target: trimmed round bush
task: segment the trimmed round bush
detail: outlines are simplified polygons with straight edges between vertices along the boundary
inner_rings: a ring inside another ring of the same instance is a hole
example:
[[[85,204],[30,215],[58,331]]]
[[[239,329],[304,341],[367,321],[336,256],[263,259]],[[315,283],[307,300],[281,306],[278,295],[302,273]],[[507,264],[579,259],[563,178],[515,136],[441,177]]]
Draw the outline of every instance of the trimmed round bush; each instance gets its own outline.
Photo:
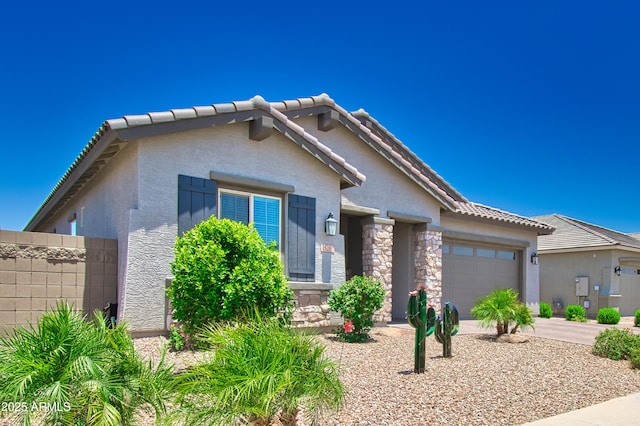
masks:
[[[628,329],[619,329],[614,327],[603,331],[596,337],[596,341],[592,348],[592,353],[596,355],[614,360],[629,359],[633,351],[640,349],[640,335],[635,335]]]
[[[597,322],[601,324],[618,324],[620,320],[620,314],[618,310],[609,307],[605,307],[600,309],[597,314],[596,317]]]
[[[173,318],[183,324],[185,331],[191,334],[208,323],[222,321],[241,321],[251,312],[255,310],[264,317],[276,316],[284,313],[289,315],[292,310],[294,294],[287,283],[279,253],[274,244],[267,246],[254,228],[235,221],[212,217],[198,225],[177,239],[174,250],[175,258],[171,265],[171,270],[174,276],[173,282],[167,290],[173,310]]]
[[[585,311],[583,307],[579,305],[568,305],[565,310],[565,316],[566,320],[573,321],[583,321],[585,318]]]
[[[552,308],[550,304],[545,302],[541,302],[540,304],[539,313],[539,317],[544,318],[551,318],[553,314]]]
[[[634,324],[636,327],[640,327],[640,309],[635,312]]]

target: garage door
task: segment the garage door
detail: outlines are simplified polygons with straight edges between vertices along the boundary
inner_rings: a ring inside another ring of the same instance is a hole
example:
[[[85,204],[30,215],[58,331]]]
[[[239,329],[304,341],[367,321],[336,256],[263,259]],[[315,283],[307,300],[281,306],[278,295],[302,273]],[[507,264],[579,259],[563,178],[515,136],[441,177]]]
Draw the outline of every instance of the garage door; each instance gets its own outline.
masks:
[[[467,242],[445,242],[443,249],[443,273],[442,280],[443,302],[449,301],[458,307],[461,319],[469,319],[471,310],[478,298],[488,294],[497,287],[510,288],[520,292],[521,275],[520,270],[521,250],[487,246],[482,246]]]

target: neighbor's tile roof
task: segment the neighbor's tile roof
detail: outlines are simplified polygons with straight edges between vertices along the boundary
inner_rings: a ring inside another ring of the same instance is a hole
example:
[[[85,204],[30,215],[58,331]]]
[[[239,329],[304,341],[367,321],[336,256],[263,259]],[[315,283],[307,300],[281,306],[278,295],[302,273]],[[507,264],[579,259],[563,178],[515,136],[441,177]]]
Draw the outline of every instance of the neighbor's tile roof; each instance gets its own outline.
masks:
[[[506,223],[514,225],[529,227],[536,229],[539,234],[547,234],[554,231],[554,227],[549,224],[492,207],[477,203],[471,202],[458,202],[456,211],[451,214],[453,215],[468,216],[488,220]]]
[[[542,236],[538,238],[538,250],[557,250],[577,248],[591,248],[613,246],[621,246],[635,248],[640,248],[640,240],[629,235],[558,214],[534,217],[533,219],[549,224],[555,227],[556,231],[551,235]]]

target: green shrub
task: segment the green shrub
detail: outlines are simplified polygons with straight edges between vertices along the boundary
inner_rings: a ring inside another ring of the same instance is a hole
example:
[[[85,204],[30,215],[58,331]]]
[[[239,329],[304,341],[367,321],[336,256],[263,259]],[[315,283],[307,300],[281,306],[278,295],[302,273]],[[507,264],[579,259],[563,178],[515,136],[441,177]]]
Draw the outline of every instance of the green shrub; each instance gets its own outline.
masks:
[[[620,321],[620,314],[618,310],[608,307],[599,309],[597,313],[596,318],[597,322],[601,324],[618,324]]]
[[[21,424],[68,425],[115,425],[130,424],[140,410],[150,406],[154,408],[158,417],[165,413],[165,402],[172,394],[172,367],[166,364],[163,357],[155,368],[150,362],[143,362],[134,349],[133,341],[123,323],[109,329],[101,314],[97,312],[93,321],[88,321],[68,304],[60,302],[53,311],[44,313],[35,326],[14,328],[14,335],[0,336],[0,402],[20,402],[22,408],[9,413],[11,420]],[[57,409],[49,410],[32,410],[33,405],[46,404]]]
[[[383,306],[385,292],[380,282],[366,276],[355,276],[336,289],[332,290],[329,295],[328,304],[331,310],[341,313],[345,321],[345,325],[341,327],[337,330],[338,337],[347,342],[359,342],[366,341],[369,337],[368,332],[374,324],[373,319],[374,312]]]
[[[636,311],[634,317],[634,324],[636,327],[640,327],[640,309]]]
[[[213,321],[241,320],[243,315],[256,307],[263,316],[272,316],[281,314],[290,315],[292,308],[294,295],[285,278],[279,252],[272,246],[267,246],[254,228],[238,222],[211,217],[177,239],[175,246],[175,258],[170,267],[174,276],[172,284],[167,291],[173,310],[173,318],[182,323],[186,332],[192,334],[199,328]]]
[[[214,348],[211,357],[185,371],[178,379],[175,420],[182,424],[234,425],[239,424],[288,424],[296,415],[301,407],[308,417],[314,417],[324,409],[337,409],[344,403],[344,391],[336,364],[324,355],[324,349],[315,338],[283,324],[275,318],[265,318],[255,315],[248,323],[233,325],[218,323],[206,328],[201,338]]]
[[[565,316],[566,320],[571,321],[583,322],[586,321],[585,315],[585,311],[583,307],[579,305],[568,305],[565,310]]]
[[[631,366],[636,369],[640,369],[640,345],[631,350],[630,355]]]
[[[540,313],[539,312],[539,317],[544,318],[550,318],[554,315],[553,314],[552,308],[550,304],[545,302],[541,302],[540,305],[539,309]]]
[[[169,331],[169,344],[170,348],[174,351],[180,351],[185,348],[186,344],[186,339],[184,331],[181,330],[180,327],[172,324]]]
[[[596,355],[614,360],[627,359],[629,358],[633,350],[640,348],[640,335],[635,335],[628,329],[619,329],[614,327],[600,332],[596,339],[596,341],[592,348],[592,353]]]
[[[511,289],[505,289],[497,288],[491,293],[479,299],[471,310],[471,316],[478,320],[481,326],[488,328],[496,327],[498,336],[509,332],[511,326],[511,333],[515,333],[519,327],[533,327],[534,321],[530,311],[526,305],[518,301],[518,293]]]

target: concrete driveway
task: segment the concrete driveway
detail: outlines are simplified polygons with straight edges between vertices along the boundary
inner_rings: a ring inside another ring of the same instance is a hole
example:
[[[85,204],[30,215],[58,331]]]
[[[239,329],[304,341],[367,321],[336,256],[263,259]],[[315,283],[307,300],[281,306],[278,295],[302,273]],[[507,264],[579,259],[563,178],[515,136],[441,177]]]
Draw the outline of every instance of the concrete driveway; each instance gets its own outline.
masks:
[[[614,327],[631,329],[635,334],[640,334],[640,328],[633,326],[633,317],[624,317],[618,325],[603,325],[591,320],[586,323],[568,321],[563,318],[537,318],[534,325],[535,329],[527,328],[521,332],[524,334],[539,337],[581,344],[589,345],[593,344],[597,335],[605,329]],[[460,323],[460,334],[496,334],[495,329],[487,329],[479,327],[477,320],[462,320]]]

